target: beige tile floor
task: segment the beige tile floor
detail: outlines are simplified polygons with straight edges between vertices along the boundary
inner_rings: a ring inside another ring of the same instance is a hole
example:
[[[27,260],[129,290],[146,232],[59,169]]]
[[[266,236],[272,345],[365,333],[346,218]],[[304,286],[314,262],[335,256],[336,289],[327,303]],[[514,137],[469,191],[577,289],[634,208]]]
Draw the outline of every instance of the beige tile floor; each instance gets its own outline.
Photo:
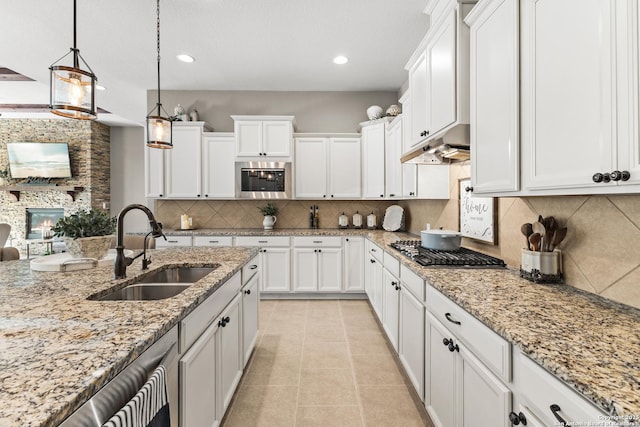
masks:
[[[259,321],[260,335],[255,349],[223,423],[225,427],[273,426],[281,427],[336,426],[432,426],[422,405],[413,399],[406,382],[367,301],[338,300],[282,301],[261,300]]]

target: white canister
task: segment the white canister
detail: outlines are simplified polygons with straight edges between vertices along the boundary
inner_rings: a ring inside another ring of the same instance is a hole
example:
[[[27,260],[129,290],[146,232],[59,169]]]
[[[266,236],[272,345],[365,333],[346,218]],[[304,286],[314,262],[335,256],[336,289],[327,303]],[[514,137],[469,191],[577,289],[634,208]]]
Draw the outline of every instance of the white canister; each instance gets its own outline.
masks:
[[[348,218],[345,214],[344,211],[339,217],[339,227],[342,228],[347,228],[348,226]]]
[[[353,216],[353,218],[352,219],[354,228],[362,228],[362,215],[357,211]]]
[[[377,227],[377,219],[376,215],[372,212],[367,217],[367,228],[372,229],[378,228]]]

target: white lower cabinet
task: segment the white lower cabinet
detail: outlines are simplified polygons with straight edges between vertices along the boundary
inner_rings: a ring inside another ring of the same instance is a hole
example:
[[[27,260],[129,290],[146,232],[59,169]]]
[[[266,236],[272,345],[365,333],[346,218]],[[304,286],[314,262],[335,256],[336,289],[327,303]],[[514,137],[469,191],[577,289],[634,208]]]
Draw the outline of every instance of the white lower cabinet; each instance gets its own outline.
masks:
[[[193,236],[193,246],[206,246],[210,247],[223,246],[232,246],[233,240],[233,236]]]
[[[261,247],[259,254],[259,258],[261,269],[260,276],[261,288],[261,292],[290,292],[290,277],[291,259],[290,238],[287,236],[271,236],[267,237],[259,236],[237,236],[235,239],[236,246],[252,246]]]
[[[425,321],[425,308],[423,303],[416,298],[407,290],[403,278],[400,293],[398,352],[400,360],[408,376],[420,399],[424,400],[424,343],[425,333],[424,329]]]
[[[362,292],[364,289],[364,247],[365,238],[360,236],[344,237],[343,265],[344,279],[343,290],[346,292]]]
[[[257,341],[258,333],[258,323],[259,289],[259,274],[256,272],[244,285],[242,289],[242,330],[243,352],[243,366],[246,366]],[[244,276],[242,281],[245,281]]]
[[[491,372],[450,332],[429,312],[427,316],[426,353],[426,367],[427,371],[425,405],[430,416],[435,425],[441,427],[507,427],[511,425],[508,415],[511,411],[511,391]]]
[[[293,283],[294,291],[303,292],[342,292],[342,241],[340,237],[308,237],[293,237]]]
[[[398,349],[399,296],[400,292],[399,280],[395,277],[386,269],[383,269],[382,292],[382,324],[393,347],[397,351]]]
[[[365,290],[372,306],[379,319],[382,319],[382,299],[383,267],[381,262],[377,260],[371,255],[367,255],[365,263]]]
[[[180,390],[180,425],[184,427],[189,426],[202,426],[213,427],[218,426],[223,415],[217,411],[217,397],[216,390],[218,381],[216,367],[216,353],[217,323],[208,328],[182,357],[179,362]]]
[[[241,295],[237,295],[222,313],[218,322],[217,334],[219,337],[217,368],[218,378],[221,385],[218,401],[218,407],[219,413],[223,414],[227,408],[242,375],[244,364],[242,337],[241,312],[240,307],[241,299]]]

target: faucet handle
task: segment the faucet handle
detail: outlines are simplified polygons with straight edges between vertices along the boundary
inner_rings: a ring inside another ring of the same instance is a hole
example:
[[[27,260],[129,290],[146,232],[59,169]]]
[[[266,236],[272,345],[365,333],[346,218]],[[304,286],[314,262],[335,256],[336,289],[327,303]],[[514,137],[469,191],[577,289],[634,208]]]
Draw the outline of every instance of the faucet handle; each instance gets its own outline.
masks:
[[[152,261],[151,257],[147,258],[144,258],[143,256],[142,263],[142,270],[144,270],[148,269],[148,265],[152,263]]]

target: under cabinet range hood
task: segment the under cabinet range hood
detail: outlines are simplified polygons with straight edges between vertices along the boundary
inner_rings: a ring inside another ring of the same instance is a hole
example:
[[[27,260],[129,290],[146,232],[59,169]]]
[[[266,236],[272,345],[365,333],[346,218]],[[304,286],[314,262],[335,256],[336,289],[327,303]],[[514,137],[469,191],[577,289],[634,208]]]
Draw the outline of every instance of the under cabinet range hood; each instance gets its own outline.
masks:
[[[415,147],[408,153],[401,157],[401,163],[434,164],[443,164],[470,160],[470,125],[466,124],[459,124],[442,133],[431,138],[426,139]]]

